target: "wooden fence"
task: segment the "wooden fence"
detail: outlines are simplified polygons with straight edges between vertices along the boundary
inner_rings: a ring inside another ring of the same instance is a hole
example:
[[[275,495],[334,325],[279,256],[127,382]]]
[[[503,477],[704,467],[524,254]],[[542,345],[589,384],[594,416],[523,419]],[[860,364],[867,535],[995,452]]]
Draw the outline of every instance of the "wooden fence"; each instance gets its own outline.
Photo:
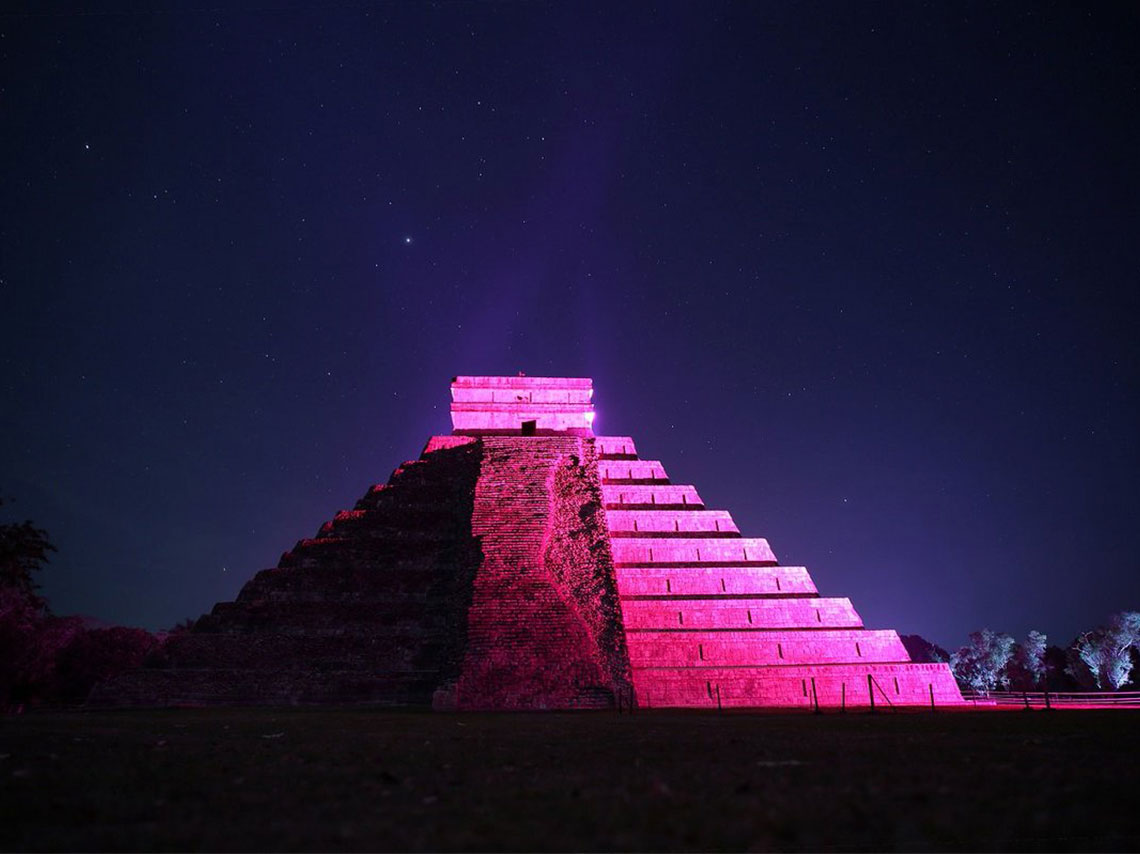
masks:
[[[1140,692],[1020,692],[1012,691],[990,692],[964,692],[962,698],[978,707],[1022,708],[1027,709],[1108,709],[1133,708],[1140,709]]]

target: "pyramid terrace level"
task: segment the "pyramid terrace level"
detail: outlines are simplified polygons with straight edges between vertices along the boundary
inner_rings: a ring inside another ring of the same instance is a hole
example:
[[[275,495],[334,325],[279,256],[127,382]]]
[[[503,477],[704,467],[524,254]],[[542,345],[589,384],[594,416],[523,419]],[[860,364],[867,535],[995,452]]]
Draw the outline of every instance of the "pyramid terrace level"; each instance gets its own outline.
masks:
[[[587,378],[519,377],[486,377],[456,376],[451,383],[451,417],[455,433],[469,435],[541,435],[555,433],[591,436],[594,417],[592,380]]]

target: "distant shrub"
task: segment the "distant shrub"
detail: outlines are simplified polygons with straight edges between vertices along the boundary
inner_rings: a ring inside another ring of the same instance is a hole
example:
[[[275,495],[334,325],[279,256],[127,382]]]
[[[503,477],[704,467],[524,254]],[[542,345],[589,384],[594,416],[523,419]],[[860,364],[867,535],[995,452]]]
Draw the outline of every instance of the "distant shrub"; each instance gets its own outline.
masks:
[[[73,703],[84,701],[95,684],[139,666],[157,643],[156,637],[143,629],[122,627],[86,630],[76,635],[68,645],[60,651],[55,668],[54,693],[56,700]]]
[[[60,618],[49,615],[39,599],[9,588],[0,590],[0,702],[4,707],[55,700],[55,670],[59,655],[83,630],[83,621],[75,617]]]

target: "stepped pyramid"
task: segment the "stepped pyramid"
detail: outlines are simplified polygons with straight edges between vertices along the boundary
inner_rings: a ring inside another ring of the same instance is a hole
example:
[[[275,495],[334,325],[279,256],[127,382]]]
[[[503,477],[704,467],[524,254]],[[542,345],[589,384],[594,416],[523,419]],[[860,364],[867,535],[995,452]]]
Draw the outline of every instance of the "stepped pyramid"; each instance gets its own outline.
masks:
[[[453,434],[431,437],[419,459],[402,464],[390,478],[281,557],[278,567],[257,573],[232,603],[220,603],[188,632],[172,636],[145,667],[98,687],[92,701],[124,703],[283,703],[358,702],[451,709],[603,708],[632,701],[643,707],[789,707],[944,706],[963,702],[946,664],[913,664],[894,630],[866,630],[848,598],[821,598],[806,568],[779,564],[766,539],[742,536],[728,511],[707,508],[693,486],[671,483],[661,462],[640,459],[631,437],[594,436],[591,379],[520,377],[456,377],[451,384]]]

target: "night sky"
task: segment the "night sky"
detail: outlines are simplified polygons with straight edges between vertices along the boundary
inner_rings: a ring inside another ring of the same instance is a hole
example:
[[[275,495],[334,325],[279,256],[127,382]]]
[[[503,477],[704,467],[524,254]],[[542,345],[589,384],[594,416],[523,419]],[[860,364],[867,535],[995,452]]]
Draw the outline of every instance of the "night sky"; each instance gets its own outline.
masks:
[[[659,4],[631,9],[565,3],[267,3],[238,8],[202,2],[148,14],[122,2],[97,15],[42,3],[0,15],[0,485],[6,521],[31,517],[60,547],[40,579],[54,609],[157,630],[206,611],[421,449],[429,434],[449,432],[448,383],[455,373],[593,376],[600,433],[634,436],[642,457],[662,460],[674,481],[694,483],[710,507],[730,509],[745,535],[768,537],[782,563],[807,565],[823,595],[850,596],[869,627],[897,628],[955,648],[983,625],[1019,636],[1035,627],[1060,644],[1123,608],[1140,608],[1140,336],[1137,12],[1050,4]]]

